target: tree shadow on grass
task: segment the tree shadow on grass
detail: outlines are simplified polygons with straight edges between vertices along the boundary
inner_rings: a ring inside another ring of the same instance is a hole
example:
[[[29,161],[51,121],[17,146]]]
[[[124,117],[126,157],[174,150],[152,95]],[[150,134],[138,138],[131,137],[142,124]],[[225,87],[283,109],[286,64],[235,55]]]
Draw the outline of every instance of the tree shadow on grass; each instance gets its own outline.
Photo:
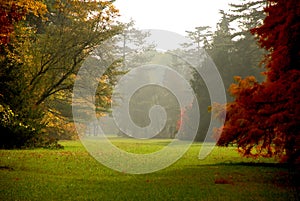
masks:
[[[295,169],[299,170],[300,168],[300,164],[293,165],[286,163],[267,162],[239,162],[227,161],[223,161],[225,162],[221,162],[210,164],[199,164],[194,166],[198,166],[234,166],[240,166],[257,167],[262,167],[279,168]]]
[[[265,167],[282,168],[289,168],[289,164],[281,163],[275,163],[259,162],[234,162],[228,161],[230,162],[223,162],[217,163],[214,165],[229,166],[242,166],[259,167]]]
[[[189,168],[202,167],[232,167],[233,170],[235,170],[235,167],[239,166],[243,167],[247,167],[270,168],[276,171],[270,171],[272,172],[267,171],[266,173],[270,173],[274,175],[273,176],[271,180],[271,182],[277,186],[282,187],[288,187],[293,190],[298,200],[299,196],[298,193],[300,189],[300,165],[298,164],[293,164],[293,165],[286,163],[278,163],[272,162],[274,163],[262,162],[240,162],[224,161],[226,162],[222,162],[211,164],[199,164]]]

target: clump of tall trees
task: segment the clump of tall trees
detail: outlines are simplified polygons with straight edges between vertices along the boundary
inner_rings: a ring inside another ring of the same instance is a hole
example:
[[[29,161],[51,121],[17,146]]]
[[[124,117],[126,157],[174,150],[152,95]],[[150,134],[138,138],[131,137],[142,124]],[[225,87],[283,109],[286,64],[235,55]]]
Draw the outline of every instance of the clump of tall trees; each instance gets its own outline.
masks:
[[[240,152],[245,156],[259,157],[257,156],[274,157],[280,158],[282,162],[295,163],[299,162],[300,150],[299,152],[300,140],[299,132],[300,112],[300,100],[299,96],[300,86],[300,73],[299,69],[300,63],[300,10],[299,12],[300,2],[296,0],[268,0],[264,11],[267,13],[262,25],[256,28],[251,29],[252,34],[257,38],[261,47],[269,51],[264,60],[266,70],[265,74],[266,80],[261,83],[253,76],[243,79],[240,77],[235,77],[235,83],[231,85],[230,92],[235,100],[225,106],[227,111],[225,125],[219,129],[219,139],[218,144],[227,146],[231,143],[237,144]],[[220,118],[223,112],[219,112]]]
[[[0,11],[1,28],[0,35],[0,118],[0,148],[12,148],[56,145],[57,131],[52,136],[50,131],[56,128],[65,128],[57,130],[72,130],[71,119],[71,92],[76,75],[82,63],[95,48],[101,46],[103,42],[115,36],[120,30],[120,26],[116,25],[115,19],[118,15],[118,11],[110,1],[51,0],[42,1],[28,0],[15,0],[11,1],[1,0]],[[99,107],[106,107],[107,103],[103,100],[110,99],[111,87],[102,86],[112,83],[108,81],[100,84],[104,90],[102,92],[102,99],[98,102]],[[112,79],[117,75],[118,68],[114,68],[105,74],[107,80]]]
[[[260,63],[266,50],[258,46],[254,36],[250,33],[250,29],[262,25],[265,14],[263,9],[266,4],[266,0],[254,1],[243,0],[242,3],[236,4],[230,4],[230,9],[227,11],[220,10],[221,18],[214,31],[210,26],[203,26],[195,27],[195,29],[187,32],[187,36],[191,42],[183,44],[179,51],[183,51],[185,55],[192,55],[193,58],[198,57],[200,64],[202,58],[206,53],[210,56],[217,68],[224,83],[226,91],[226,97],[229,102],[234,100],[234,98],[228,89],[234,81],[234,77],[238,76],[242,78],[249,76],[255,76],[258,82],[262,82],[264,78],[262,75],[264,63]],[[211,119],[211,113],[209,109],[212,103],[209,97],[209,93],[202,78],[196,71],[192,71],[191,74],[190,82],[195,92],[197,97],[201,115],[201,119],[196,140],[201,141],[205,139]],[[172,65],[187,69],[188,67],[174,58]],[[185,107],[185,113],[188,114],[190,109]],[[201,68],[201,66],[197,66],[196,67]]]

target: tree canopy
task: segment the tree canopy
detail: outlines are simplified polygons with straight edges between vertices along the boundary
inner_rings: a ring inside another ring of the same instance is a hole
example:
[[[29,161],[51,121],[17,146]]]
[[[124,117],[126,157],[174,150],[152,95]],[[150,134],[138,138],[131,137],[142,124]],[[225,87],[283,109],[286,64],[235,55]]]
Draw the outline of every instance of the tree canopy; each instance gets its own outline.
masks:
[[[257,157],[255,156],[277,157],[284,161],[292,163],[299,161],[299,145],[300,139],[299,134],[300,107],[299,105],[300,99],[298,94],[300,90],[300,73],[299,69],[300,43],[300,2],[296,0],[270,0],[265,10],[267,14],[266,18],[261,26],[250,30],[258,39],[261,46],[270,52],[266,55],[265,60],[267,70],[265,73],[267,80],[260,84],[254,77],[249,77],[245,79],[238,77],[235,78],[236,83],[231,85],[230,90],[231,94],[235,97],[235,101],[226,105],[227,114],[225,125],[219,131],[220,138],[218,142],[219,145],[227,145],[231,143],[236,143],[241,153],[246,156]]]
[[[0,45],[6,44],[9,43],[10,39],[10,35],[14,32],[14,29],[15,23],[25,19],[28,14],[32,14],[36,16],[43,16],[47,11],[46,5],[41,2],[42,1],[30,0],[17,0],[13,1],[1,0],[0,3]]]
[[[0,147],[12,147],[33,146],[37,145],[36,141],[49,135],[46,126],[57,127],[54,123],[59,118],[63,117],[62,112],[58,108],[70,108],[71,91],[75,77],[82,63],[93,50],[118,33],[120,29],[114,20],[118,15],[118,11],[110,1],[50,0],[45,3],[34,1],[14,0],[16,1],[1,1],[1,20],[6,23],[1,23],[1,27],[0,88],[0,103],[1,107],[0,114],[3,118],[0,124],[1,134],[1,142]],[[100,82],[99,86],[106,89],[102,91],[102,96],[99,100],[98,106],[108,107],[108,102],[112,88],[102,86],[115,83],[110,82]],[[114,66],[104,75],[113,80],[117,70]]]

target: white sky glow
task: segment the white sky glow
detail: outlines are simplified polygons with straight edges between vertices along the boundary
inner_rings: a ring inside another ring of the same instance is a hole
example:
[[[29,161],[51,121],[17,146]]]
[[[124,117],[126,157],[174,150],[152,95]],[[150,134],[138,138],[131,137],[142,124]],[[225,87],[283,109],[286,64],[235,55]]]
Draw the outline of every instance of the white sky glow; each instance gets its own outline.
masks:
[[[179,34],[185,35],[185,30],[194,30],[194,27],[201,26],[211,26],[214,30],[221,17],[219,13],[220,9],[227,11],[229,7],[228,4],[233,3],[242,2],[237,0],[186,0],[182,1],[176,0],[116,0],[115,5],[120,11],[121,16],[121,21],[128,22],[132,18],[136,23],[136,27],[143,29],[161,29],[170,31],[175,32]]]

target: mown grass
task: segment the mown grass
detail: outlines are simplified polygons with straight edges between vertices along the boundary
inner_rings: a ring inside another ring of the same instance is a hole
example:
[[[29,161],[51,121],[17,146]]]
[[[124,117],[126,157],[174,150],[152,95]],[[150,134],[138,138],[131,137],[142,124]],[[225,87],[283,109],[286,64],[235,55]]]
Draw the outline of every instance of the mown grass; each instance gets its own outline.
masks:
[[[0,200],[123,200],[212,200],[256,200],[260,201],[279,200],[295,200],[299,198],[297,194],[296,172],[287,167],[280,165],[269,159],[251,159],[241,158],[233,147],[229,148],[216,147],[210,155],[204,160],[198,160],[198,154],[202,143],[194,143],[186,154],[179,160],[171,166],[163,170],[149,174],[141,175],[133,175],[117,172],[105,167],[92,158],[79,141],[64,141],[60,143],[66,147],[62,150],[47,150],[43,149],[27,150],[0,150]],[[154,140],[148,141],[116,138],[111,141],[117,146],[128,151],[139,153],[147,153],[161,149],[170,141],[166,140]]]

